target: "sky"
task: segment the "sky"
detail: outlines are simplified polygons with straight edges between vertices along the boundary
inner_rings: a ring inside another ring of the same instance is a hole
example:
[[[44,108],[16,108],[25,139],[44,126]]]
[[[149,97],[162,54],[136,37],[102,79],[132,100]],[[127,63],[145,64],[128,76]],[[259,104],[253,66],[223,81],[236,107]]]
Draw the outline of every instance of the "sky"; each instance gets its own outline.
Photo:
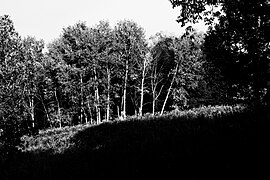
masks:
[[[168,0],[0,0],[1,7],[0,8],[0,16],[5,14],[10,16],[18,33],[23,37],[30,36],[36,37],[38,39],[43,39],[46,44],[49,43],[60,36],[63,28],[74,24],[80,21],[86,22],[87,25],[91,27],[97,24],[100,20],[105,20],[109,21],[112,27],[120,20],[132,20],[145,29],[147,39],[158,32],[165,32],[166,34],[170,34],[178,36],[184,32],[185,28],[181,28],[180,24],[176,22],[177,17],[179,14],[179,8],[174,10]],[[206,31],[206,28],[202,23],[194,26],[200,31]]]

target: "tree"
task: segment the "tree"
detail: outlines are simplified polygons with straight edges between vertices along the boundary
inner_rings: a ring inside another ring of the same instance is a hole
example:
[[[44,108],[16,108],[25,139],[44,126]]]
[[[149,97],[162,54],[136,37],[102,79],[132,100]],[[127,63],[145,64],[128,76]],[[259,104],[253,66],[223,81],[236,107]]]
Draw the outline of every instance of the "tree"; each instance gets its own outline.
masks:
[[[136,84],[136,80],[138,76],[138,70],[139,68],[137,63],[142,64],[144,57],[146,46],[146,42],[144,32],[144,30],[133,21],[122,21],[117,24],[114,30],[116,40],[114,48],[116,52],[120,62],[122,62],[122,69],[119,69],[119,73],[123,73],[123,86],[121,96],[122,96],[121,111],[121,116],[126,117],[127,112],[127,100],[128,96],[127,95],[128,91],[131,86],[127,86],[133,83]],[[135,112],[138,109],[137,100],[133,100],[134,108]],[[130,88],[130,93],[134,92],[133,93],[134,98],[137,93],[136,88],[131,91]]]
[[[195,22],[200,19],[202,19],[204,14],[212,15],[206,20],[211,23],[215,17],[219,17],[219,24],[209,31],[208,41],[213,41],[208,43],[208,57],[209,55],[216,66],[218,61],[218,67],[222,72],[222,76],[230,82],[230,90],[241,94],[240,97],[243,97],[243,90],[248,93],[251,93],[252,101],[259,103],[266,90],[268,95],[265,97],[269,97],[270,88],[269,77],[270,72],[269,63],[269,26],[270,22],[269,18],[270,4],[268,0],[236,1],[230,0],[214,1],[202,0],[204,1],[194,0],[182,1],[170,0],[173,6],[174,7],[181,6],[181,13],[177,21],[184,25],[188,22]],[[207,5],[219,5],[222,7],[220,11],[214,12],[210,10],[205,11]],[[240,72],[238,68],[242,69],[240,77],[234,73],[229,74],[227,73],[229,68]],[[215,42],[216,38],[218,38],[218,42]],[[223,56],[218,58],[218,54]]]
[[[58,105],[58,114],[61,118],[61,108],[69,103],[75,116],[77,113],[79,118],[78,118],[81,123],[85,120],[87,123],[88,119],[87,116],[92,113],[86,113],[85,103],[87,94],[86,93],[86,84],[90,83],[92,85],[93,81],[92,80],[87,73],[90,66],[91,65],[91,67],[95,66],[95,62],[91,64],[91,51],[90,33],[89,29],[84,23],[80,22],[72,26],[63,29],[63,32],[59,39],[54,42],[49,49],[49,55],[55,60],[59,61],[58,66],[63,73],[58,75],[64,75],[62,79],[68,81],[64,84],[67,89],[61,89],[61,84],[56,83],[55,94],[55,98]],[[63,98],[68,98],[66,103]],[[71,92],[67,91],[71,89]]]
[[[143,58],[143,62],[141,63],[140,63],[141,79],[141,87],[140,92],[141,90],[140,98],[140,102],[139,115],[142,116],[143,114],[144,99],[145,89],[145,83],[147,76],[148,73],[150,69],[150,64],[152,60],[152,57],[150,52],[149,52],[143,56],[146,56]]]
[[[19,139],[21,135],[28,131],[28,125],[26,110],[24,104],[24,92],[21,87],[22,77],[23,72],[22,69],[23,66],[21,50],[22,45],[20,36],[18,34],[15,30],[13,23],[9,16],[5,15],[0,17],[0,129],[1,133],[0,138],[0,143],[4,143],[8,148],[13,148],[19,143]]]
[[[25,104],[28,114],[30,114],[31,124],[31,128],[35,128],[37,118],[35,116],[38,104],[38,102],[42,102],[42,95],[43,89],[41,89],[42,84],[45,77],[44,76],[43,65],[42,63],[43,59],[43,55],[42,51],[44,47],[44,43],[41,39],[41,41],[37,41],[34,37],[28,37],[22,40],[22,49],[23,63],[22,70],[23,74],[21,74],[22,78],[21,84],[23,91],[24,89],[23,94],[25,97]]]
[[[211,24],[213,21],[215,16],[218,16],[222,13],[218,10],[219,11],[213,11],[213,6],[218,6],[224,4],[222,3],[226,4],[227,0],[169,0],[173,7],[173,8],[177,7],[181,7],[180,14],[177,19],[177,22],[181,23],[181,26],[185,26],[188,23],[196,23],[200,20],[204,19],[206,22]],[[210,18],[205,17],[204,15],[210,15]],[[211,8],[207,9],[207,6],[211,6]]]
[[[205,60],[202,48],[204,41],[204,34],[196,32],[193,28],[189,27],[183,35],[179,38],[175,39],[174,44],[175,60],[177,65],[175,69],[174,78],[171,82],[172,91],[173,99],[173,105],[176,108],[182,108],[195,106],[198,103],[194,102],[197,98],[194,92],[203,87],[199,87],[201,81],[204,75],[204,66]],[[166,100],[163,105],[165,109]],[[167,94],[168,96],[170,92],[170,88]],[[172,86],[174,82],[176,86]]]
[[[152,63],[153,70],[151,78],[153,101],[153,113],[155,109],[155,100],[160,96],[163,90],[163,104],[161,110],[162,115],[169,99],[173,100],[172,101],[172,105],[176,108],[188,106],[188,100],[193,97],[188,94],[193,90],[195,90],[198,86],[199,81],[202,76],[202,65],[204,61],[203,54],[201,49],[203,42],[204,36],[191,28],[186,29],[186,33],[179,38],[173,37],[160,38],[160,39],[153,50],[153,54],[156,61]],[[169,98],[172,94],[174,97]]]
[[[110,26],[108,22],[104,21],[100,21],[96,26],[92,28],[92,46],[91,44],[92,50],[92,55],[94,56],[97,63],[97,66],[95,67],[95,71],[98,71],[99,77],[97,77],[95,72],[95,80],[100,89],[103,91],[101,97],[103,97],[101,100],[97,99],[99,106],[107,106],[103,108],[106,109],[105,116],[106,121],[110,121],[111,111],[111,105],[112,103],[111,98],[111,94],[114,94],[113,89],[112,80],[117,72],[117,59],[114,54],[113,45],[114,38],[113,31]],[[96,95],[99,93],[98,88],[96,88]],[[99,102],[101,101],[105,102],[103,103]]]
[[[114,37],[113,32],[108,22],[103,21],[91,28],[80,22],[63,30],[63,33],[59,39],[53,43],[49,49],[49,55],[54,59],[62,63],[61,67],[65,66],[68,70],[67,74],[67,82],[65,83],[69,90],[73,90],[76,93],[71,96],[72,98],[68,100],[64,103],[72,102],[71,106],[80,107],[74,111],[79,111],[79,117],[81,124],[83,121],[87,122],[90,120],[92,124],[93,117],[98,124],[101,122],[104,114],[106,120],[109,121],[111,112],[111,105],[112,103],[111,96],[114,92],[114,86],[112,81],[117,71],[118,60],[116,62],[116,56],[113,47]],[[106,108],[106,112],[102,110]],[[67,94],[67,92],[61,92],[63,93]]]
[[[44,83],[46,88],[44,90],[44,105],[48,106],[43,108],[48,112],[47,119],[49,122],[51,127],[61,127],[64,125],[71,125],[71,119],[70,115],[75,114],[73,110],[77,108],[77,98],[78,96],[76,87],[72,78],[73,74],[76,74],[72,68],[66,64],[62,57],[61,50],[61,42],[58,40],[56,40],[50,44],[49,43],[48,49],[49,51],[44,58],[43,64],[45,73],[45,78]]]
[[[269,94],[269,87],[266,86],[269,81],[269,47],[270,39],[268,34],[270,25],[269,14],[270,6],[264,1],[234,2],[227,0],[223,7],[225,14],[219,17],[220,23],[209,31],[209,34],[206,39],[206,50],[208,57],[215,66],[218,66],[225,79],[230,84],[228,91],[235,93],[230,95],[236,99],[246,99],[251,100],[257,104],[261,102],[267,88]]]
[[[152,98],[152,113],[154,116],[156,111],[157,105],[157,101],[163,98],[159,97],[165,93],[164,89],[169,88],[170,84],[170,75],[175,66],[174,55],[174,50],[172,45],[174,40],[174,38],[159,33],[155,35],[155,36],[151,38],[153,43],[151,50],[152,58],[152,60],[150,66],[150,83],[148,83],[152,86],[150,87]]]

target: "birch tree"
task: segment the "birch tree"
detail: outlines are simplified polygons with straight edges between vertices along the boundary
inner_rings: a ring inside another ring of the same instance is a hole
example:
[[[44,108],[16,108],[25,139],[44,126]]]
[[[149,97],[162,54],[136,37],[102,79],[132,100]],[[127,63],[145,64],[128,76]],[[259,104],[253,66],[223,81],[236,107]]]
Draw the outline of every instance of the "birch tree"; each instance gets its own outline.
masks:
[[[32,128],[35,128],[36,121],[35,112],[37,103],[41,101],[39,91],[40,85],[42,82],[44,78],[44,74],[42,62],[43,60],[43,55],[42,51],[44,47],[44,43],[41,39],[41,41],[37,41],[35,38],[31,37],[26,37],[22,42],[23,65],[22,83],[24,94],[26,98],[26,104],[28,111],[30,115],[31,123]]]
[[[175,65],[171,73],[170,85],[167,91],[165,99],[162,108],[161,113],[162,115],[164,111],[169,97],[172,94],[173,103],[175,107],[184,107],[188,106],[188,100],[192,97],[188,94],[190,92],[198,87],[199,82],[203,76],[202,71],[203,73],[204,55],[202,49],[203,41],[203,37],[204,38],[203,34],[198,33],[190,27],[186,29],[186,32],[179,38],[175,38],[172,43],[171,46],[174,52],[174,57]]]
[[[151,49],[152,59],[150,67],[150,80],[152,100],[152,114],[155,115],[157,106],[157,102],[162,102],[161,94],[163,97],[166,89],[170,85],[168,84],[171,72],[174,66],[174,52],[172,48],[171,49],[171,45],[173,41],[173,37],[168,37],[165,35],[159,33],[152,37],[152,47]]]
[[[115,46],[117,54],[118,57],[120,62],[122,62],[122,69],[118,72],[123,73],[123,81],[121,97],[122,97],[121,107],[120,111],[123,118],[126,118],[127,112],[127,102],[128,96],[127,96],[129,88],[130,88],[129,83],[130,85],[129,81],[136,81],[138,77],[138,63],[136,62],[143,62],[143,58],[144,58],[141,54],[141,52],[146,45],[145,35],[144,34],[144,30],[138,25],[134,22],[130,21],[120,21],[115,28],[116,46]],[[136,112],[137,107],[135,106],[134,108]]]

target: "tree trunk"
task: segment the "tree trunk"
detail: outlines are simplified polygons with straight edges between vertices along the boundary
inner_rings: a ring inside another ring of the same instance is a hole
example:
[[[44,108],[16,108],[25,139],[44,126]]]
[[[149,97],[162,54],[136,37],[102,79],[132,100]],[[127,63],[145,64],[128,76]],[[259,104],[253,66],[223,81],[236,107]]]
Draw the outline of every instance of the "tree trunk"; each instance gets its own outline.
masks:
[[[95,87],[95,102],[96,116],[97,124],[100,124],[101,122],[100,108],[99,105],[100,107],[99,96],[99,91],[97,83],[98,79],[97,78],[97,73],[96,68],[94,68],[95,80],[95,84],[96,82]]]
[[[161,112],[160,116],[161,115],[162,115],[164,111],[168,98],[173,84],[176,77],[177,72],[178,70],[179,64],[178,62],[174,73],[173,78],[171,82],[170,86],[166,95],[165,102],[164,100],[163,106]]]
[[[55,97],[57,104],[57,119],[59,123],[60,129],[62,127],[61,120],[61,113],[60,104],[59,100],[57,96],[57,92],[56,87],[54,93],[55,93]]]
[[[107,66],[107,101],[106,116],[106,121],[108,122],[110,118],[110,83],[111,79],[110,72],[108,65]]]
[[[154,70],[151,75],[152,76],[151,81],[152,97],[153,98],[152,103],[152,115],[155,115],[155,111],[156,101],[157,98],[156,95],[157,79],[157,72],[156,67],[155,65]]]
[[[152,87],[152,99],[153,97],[152,104],[152,115],[155,115],[156,99],[157,100],[161,93],[164,86],[165,85],[162,85],[158,93],[156,93],[157,85],[159,84],[153,84]]]
[[[82,124],[83,120],[83,116],[84,112],[82,111],[84,111],[83,108],[83,103],[84,105],[83,98],[83,81],[82,72],[80,72],[80,97],[81,101],[80,106],[80,120]]]
[[[144,94],[144,84],[145,78],[146,64],[146,60],[144,60],[143,67],[142,77],[141,84],[141,97],[140,102],[139,115],[142,116],[143,114],[143,102],[144,98],[143,100]]]
[[[152,106],[152,115],[155,115],[155,110],[156,100],[155,93],[153,93],[153,97],[152,95],[153,99]]]
[[[46,117],[47,117],[47,121],[51,122],[51,120],[47,109],[43,100],[44,96],[41,98],[41,100],[42,104],[45,111]]]
[[[120,115],[120,109],[118,104],[117,107],[117,113],[119,120],[121,118]]]
[[[128,67],[129,69],[128,64],[128,60],[126,60],[125,76],[124,85],[123,100],[123,117],[125,120],[126,116],[126,103],[127,91],[127,87],[128,73]],[[122,113],[121,114],[122,116]]]
[[[88,116],[85,109],[83,108],[84,117],[85,119],[85,123],[88,123]]]
[[[97,124],[101,123],[101,118],[100,109],[99,105],[100,107],[99,96],[99,91],[97,86],[96,91],[96,102],[97,102],[96,106],[96,110]]]
[[[90,118],[89,116],[90,120],[90,123],[93,124],[93,119],[91,107],[90,105],[90,101],[88,99],[87,103],[89,114]]]
[[[34,96],[31,96],[30,99],[30,109],[31,123],[32,128],[36,127],[35,126],[35,122],[34,107]]]

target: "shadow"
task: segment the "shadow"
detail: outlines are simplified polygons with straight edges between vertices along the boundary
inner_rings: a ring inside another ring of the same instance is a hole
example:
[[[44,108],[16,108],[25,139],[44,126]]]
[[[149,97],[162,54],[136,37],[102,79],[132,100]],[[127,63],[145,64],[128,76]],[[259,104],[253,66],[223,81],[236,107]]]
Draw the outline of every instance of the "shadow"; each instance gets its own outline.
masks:
[[[176,177],[179,179],[237,179],[252,178],[257,179],[266,175],[269,167],[269,137],[270,133],[269,114],[258,112],[248,112],[217,118],[214,120],[200,117],[193,120],[187,119],[170,119],[154,118],[145,121],[135,120],[102,124],[98,126],[88,128],[76,134],[72,140],[75,145],[68,149],[65,153],[61,154],[40,153],[36,154],[21,154],[16,157],[16,161],[11,162],[5,169],[3,175],[4,179],[98,179],[106,179],[110,178],[125,179],[142,179],[166,177],[167,180]]]

